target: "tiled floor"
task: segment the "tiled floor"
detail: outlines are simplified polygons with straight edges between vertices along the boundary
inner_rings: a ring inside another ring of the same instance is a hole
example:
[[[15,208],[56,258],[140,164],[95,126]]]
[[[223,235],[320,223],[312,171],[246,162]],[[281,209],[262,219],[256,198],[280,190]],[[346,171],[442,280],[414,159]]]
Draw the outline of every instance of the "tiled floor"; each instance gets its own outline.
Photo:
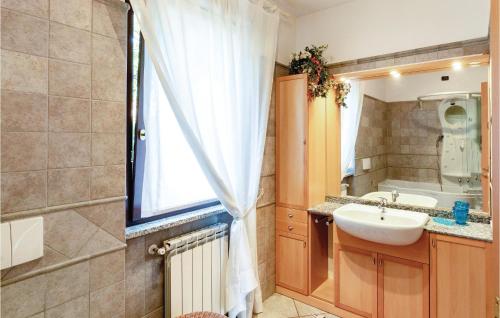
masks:
[[[311,318],[340,318],[336,316],[326,313],[321,310],[285,296],[276,293],[264,301],[264,309],[263,313],[254,316],[254,318],[290,318],[297,317],[304,318],[302,317]]]

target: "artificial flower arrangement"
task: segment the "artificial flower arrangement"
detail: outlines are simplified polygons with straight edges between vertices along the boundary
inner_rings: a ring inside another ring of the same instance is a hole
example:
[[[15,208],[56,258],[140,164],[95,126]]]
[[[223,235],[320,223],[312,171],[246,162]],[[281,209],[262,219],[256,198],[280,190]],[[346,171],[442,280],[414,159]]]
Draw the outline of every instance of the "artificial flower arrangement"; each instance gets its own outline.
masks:
[[[304,73],[308,75],[308,98],[312,99],[316,97],[326,97],[329,90],[333,87],[336,92],[336,103],[345,107],[345,99],[350,90],[350,84],[342,81],[335,81],[328,73],[326,60],[323,56],[323,52],[327,49],[327,45],[318,46],[313,45],[305,47],[304,52],[292,53],[289,71],[290,75]]]

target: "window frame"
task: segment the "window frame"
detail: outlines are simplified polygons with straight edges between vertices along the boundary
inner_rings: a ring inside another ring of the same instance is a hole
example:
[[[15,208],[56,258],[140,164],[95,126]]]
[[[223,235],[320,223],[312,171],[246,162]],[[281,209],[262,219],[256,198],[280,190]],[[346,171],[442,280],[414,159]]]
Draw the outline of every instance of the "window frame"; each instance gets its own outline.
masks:
[[[139,69],[137,78],[136,125],[134,126],[133,104],[134,100],[133,90],[134,80],[133,42],[134,38],[134,13],[131,7],[128,13],[127,22],[127,98],[126,102],[127,108],[127,113],[126,134],[127,138],[126,161],[126,191],[127,195],[126,204],[126,227],[145,223],[213,206],[221,204],[218,199],[208,200],[196,203],[169,209],[160,214],[149,217],[141,217],[142,181],[144,177],[145,149],[146,145],[138,140],[138,133],[144,126],[142,111],[143,72],[144,68],[144,40],[141,33],[139,45]],[[129,0],[126,1],[130,5]]]

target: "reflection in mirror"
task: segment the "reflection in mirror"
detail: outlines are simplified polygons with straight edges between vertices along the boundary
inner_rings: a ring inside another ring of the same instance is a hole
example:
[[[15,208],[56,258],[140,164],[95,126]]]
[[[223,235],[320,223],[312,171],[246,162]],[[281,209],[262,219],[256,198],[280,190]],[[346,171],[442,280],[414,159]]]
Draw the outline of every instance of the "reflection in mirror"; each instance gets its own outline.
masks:
[[[451,208],[456,200],[468,201],[473,209],[486,211],[488,204],[483,199],[484,185],[489,183],[484,182],[482,171],[488,171],[488,160],[481,160],[481,153],[488,144],[482,145],[481,128],[485,123],[480,113],[488,111],[487,104],[481,98],[481,83],[488,81],[488,66],[468,67],[458,71],[446,70],[424,73],[351,82],[353,88],[347,99],[347,108],[341,110],[342,164],[343,183],[347,185],[347,194],[368,199],[379,200],[382,196],[395,203],[441,208]]]

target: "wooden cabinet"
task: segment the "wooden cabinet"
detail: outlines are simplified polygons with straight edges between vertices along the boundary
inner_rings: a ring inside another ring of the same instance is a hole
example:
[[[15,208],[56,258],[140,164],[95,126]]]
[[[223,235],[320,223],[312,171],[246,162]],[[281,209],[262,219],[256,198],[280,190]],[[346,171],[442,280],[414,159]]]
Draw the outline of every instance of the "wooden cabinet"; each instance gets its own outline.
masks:
[[[429,265],[385,255],[379,253],[377,262],[378,266],[378,318],[400,318],[429,317]]]
[[[335,256],[334,261],[335,306],[347,310],[363,317],[392,318],[429,318],[429,236],[426,232],[416,243],[406,246],[392,246],[375,243],[356,238],[344,232],[335,226],[334,231]]]
[[[431,318],[461,318],[492,317],[491,307],[486,300],[494,296],[489,297],[487,271],[488,254],[489,244],[485,242],[434,234],[431,237]]]
[[[327,115],[326,111],[328,101],[334,106],[333,99],[319,98],[309,100],[307,94],[307,74],[299,74],[276,78],[276,234],[276,265],[277,285],[307,295],[310,291],[310,272],[309,265],[311,249],[310,244],[310,224],[306,210],[318,203],[324,202],[326,185],[326,133]],[[326,273],[327,267],[323,266],[314,270]]]
[[[307,278],[308,268],[307,245],[306,238],[303,236],[277,231],[276,271],[276,283],[281,286],[298,292],[303,294],[307,294]]]
[[[377,317],[377,276],[376,253],[373,253],[354,248],[337,245],[335,256],[335,306],[349,311],[364,317]]]

